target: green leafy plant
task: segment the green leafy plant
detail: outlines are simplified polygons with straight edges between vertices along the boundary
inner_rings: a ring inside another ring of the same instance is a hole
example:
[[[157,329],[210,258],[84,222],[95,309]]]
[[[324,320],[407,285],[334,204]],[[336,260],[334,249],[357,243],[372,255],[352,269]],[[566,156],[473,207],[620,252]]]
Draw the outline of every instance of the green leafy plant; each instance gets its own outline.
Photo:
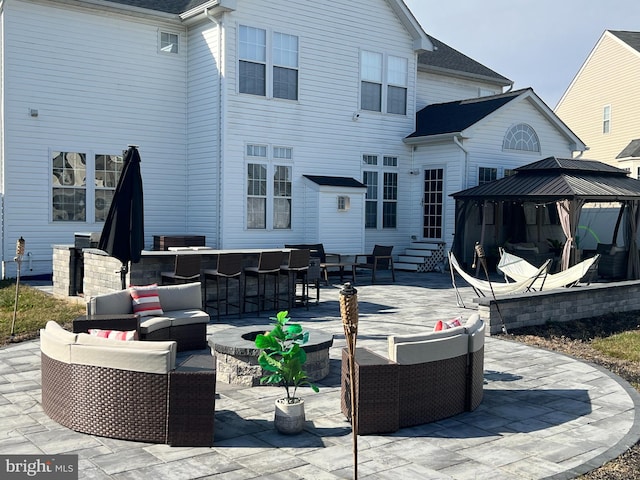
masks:
[[[258,361],[263,370],[270,373],[260,379],[261,384],[270,384],[282,386],[286,390],[286,403],[295,403],[297,388],[301,386],[310,386],[315,392],[319,391],[318,387],[310,382],[306,373],[303,369],[306,359],[306,353],[302,347],[309,340],[309,332],[303,330],[299,324],[289,323],[288,311],[279,311],[276,317],[270,318],[275,321],[274,328],[264,334],[258,334],[255,340],[255,346],[261,350]]]

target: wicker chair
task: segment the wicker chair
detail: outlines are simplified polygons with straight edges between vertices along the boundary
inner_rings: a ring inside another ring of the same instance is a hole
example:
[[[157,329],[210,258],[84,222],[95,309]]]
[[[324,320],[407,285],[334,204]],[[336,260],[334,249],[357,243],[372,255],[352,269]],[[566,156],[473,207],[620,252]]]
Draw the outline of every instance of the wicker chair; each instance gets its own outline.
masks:
[[[190,356],[183,365],[175,366],[176,342],[126,342],[67,332],[54,322],[49,322],[41,332],[41,356],[42,406],[45,413],[56,422],[73,430],[89,434],[127,440],[168,444],[174,446],[212,446],[214,437],[215,383],[216,379],[215,358],[210,355]]]
[[[390,360],[364,348],[356,348],[354,368],[355,384],[355,399],[357,407],[357,430],[359,434],[390,433],[402,428],[436,421],[467,411],[475,410],[481,403],[483,396],[484,340],[485,325],[475,313],[463,326],[419,336],[389,338]],[[344,415],[351,420],[350,382],[347,350],[343,349],[342,358],[342,383],[341,408]]]

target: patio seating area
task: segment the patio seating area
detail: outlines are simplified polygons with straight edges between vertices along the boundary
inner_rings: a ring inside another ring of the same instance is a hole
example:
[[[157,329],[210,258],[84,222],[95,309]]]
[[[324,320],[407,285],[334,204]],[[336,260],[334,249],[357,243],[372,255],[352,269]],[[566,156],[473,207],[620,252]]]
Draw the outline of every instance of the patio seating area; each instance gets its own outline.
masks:
[[[361,478],[467,478],[518,479],[572,478],[618,456],[640,438],[640,423],[637,413],[640,397],[625,381],[603,369],[563,355],[486,336],[484,350],[484,396],[477,408],[442,420],[401,429],[392,434],[372,434],[359,438],[359,472]],[[246,387],[216,382],[215,438],[212,447],[181,447],[111,439],[72,431],[51,420],[41,408],[40,340],[11,345],[0,350],[0,436],[5,439],[4,453],[78,453],[80,477],[121,478],[260,478],[286,476],[290,478],[351,478],[353,466],[351,428],[341,411],[341,356],[345,343],[339,309],[339,288],[335,285],[324,287],[319,305],[291,310],[292,319],[306,327],[333,335],[329,375],[319,382],[319,394],[305,388],[299,393],[305,398],[307,417],[304,433],[293,436],[278,434],[273,427],[273,401],[283,393],[275,386]],[[359,309],[358,347],[367,348],[379,355],[386,355],[388,335],[415,335],[432,330],[436,322],[459,316],[467,319],[475,310],[458,307],[449,274],[396,272],[395,284],[357,284]],[[267,316],[245,315],[240,319],[234,316],[207,325],[208,340],[215,340],[217,333],[229,328],[269,323]],[[471,287],[460,286],[460,293],[471,306],[475,296]],[[193,352],[178,353],[178,363]]]

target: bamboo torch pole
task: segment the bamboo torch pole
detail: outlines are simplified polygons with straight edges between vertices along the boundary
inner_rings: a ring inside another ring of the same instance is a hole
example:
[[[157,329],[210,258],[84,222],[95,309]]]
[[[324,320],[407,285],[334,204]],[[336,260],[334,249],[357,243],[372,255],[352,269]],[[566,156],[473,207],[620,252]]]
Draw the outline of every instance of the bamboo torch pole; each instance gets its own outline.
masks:
[[[350,394],[351,400],[351,416],[353,445],[354,479],[358,478],[357,468],[358,462],[357,440],[358,430],[358,425],[357,404],[355,396],[355,352],[358,323],[358,311],[357,290],[352,287],[351,283],[345,283],[340,292],[340,308],[344,331],[347,345],[349,360]]]
[[[13,318],[11,327],[10,338],[12,340],[14,339],[15,331],[15,325],[17,313],[17,309],[19,294],[20,275],[21,269],[21,265],[23,257],[25,250],[25,240],[21,236],[16,243],[16,256],[14,260],[17,264],[17,272],[16,285],[14,305]]]

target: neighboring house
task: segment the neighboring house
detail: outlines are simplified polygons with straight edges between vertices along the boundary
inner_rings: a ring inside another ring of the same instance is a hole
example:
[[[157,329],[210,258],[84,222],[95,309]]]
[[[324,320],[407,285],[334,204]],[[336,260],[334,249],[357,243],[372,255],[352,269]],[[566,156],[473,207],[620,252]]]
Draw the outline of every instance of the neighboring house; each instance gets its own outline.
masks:
[[[449,193],[506,175],[511,169],[550,155],[565,157],[584,146],[530,89],[499,95],[512,82],[427,35],[401,0],[357,0],[326,2],[227,0],[158,1],[152,0],[6,0],[0,2],[1,112],[2,274],[14,276],[15,241],[22,235],[28,247],[22,275],[51,273],[52,244],[73,244],[74,232],[100,232],[122,164],[121,154],[128,144],[140,145],[145,198],[145,229],[149,249],[154,235],[189,234],[206,236],[206,244],[218,248],[282,247],[285,243],[324,243],[327,250],[352,254],[370,251],[376,243],[393,245],[398,256],[416,240],[452,243],[454,203]],[[485,115],[463,119],[470,105],[489,106]],[[463,97],[471,100],[442,106]]]
[[[618,31],[607,30],[602,35],[565,92],[555,109],[555,113],[585,142],[589,150],[584,156],[593,159],[598,160],[628,171],[633,178],[640,178],[640,106],[640,32]]]

